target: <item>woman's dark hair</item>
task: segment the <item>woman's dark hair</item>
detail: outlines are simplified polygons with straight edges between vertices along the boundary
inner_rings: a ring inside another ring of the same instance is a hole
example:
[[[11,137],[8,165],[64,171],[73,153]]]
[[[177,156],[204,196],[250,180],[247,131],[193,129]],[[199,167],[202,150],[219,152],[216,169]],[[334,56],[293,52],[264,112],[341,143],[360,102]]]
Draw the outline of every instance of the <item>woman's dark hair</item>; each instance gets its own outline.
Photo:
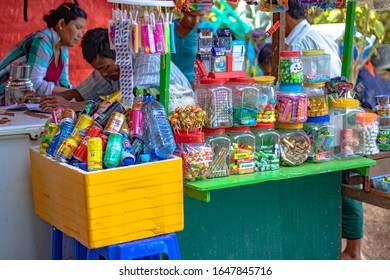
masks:
[[[74,3],[66,2],[62,4],[54,10],[51,10],[48,14],[43,17],[43,20],[47,23],[47,27],[49,28],[54,27],[60,19],[64,19],[64,20],[66,24],[73,20],[74,20],[81,17],[82,18],[87,19],[87,15],[85,11],[78,5],[78,1],[74,1]]]
[[[285,12],[288,13],[292,18],[297,19],[304,19],[306,18],[306,14],[305,12],[306,8],[305,7],[301,2],[300,0],[288,0],[288,3],[289,9]]]
[[[270,43],[266,43],[261,49],[258,56],[258,64],[261,65],[266,65],[271,63],[272,57],[272,44]]]
[[[110,48],[108,36],[108,30],[103,28],[96,28],[87,31],[84,35],[82,39],[82,53],[85,60],[90,64],[99,56],[109,58],[115,60],[115,50],[111,50]]]

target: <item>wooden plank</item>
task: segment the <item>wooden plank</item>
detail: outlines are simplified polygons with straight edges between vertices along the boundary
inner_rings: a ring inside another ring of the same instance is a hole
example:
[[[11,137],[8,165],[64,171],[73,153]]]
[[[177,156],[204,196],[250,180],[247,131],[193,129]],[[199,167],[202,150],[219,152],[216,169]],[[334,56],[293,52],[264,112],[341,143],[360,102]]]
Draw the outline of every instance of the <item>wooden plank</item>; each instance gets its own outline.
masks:
[[[280,22],[280,27],[273,33],[272,38],[272,58],[271,62],[272,68],[272,76],[278,77],[279,57],[279,52],[285,49],[285,45],[284,41],[285,37],[285,12],[281,13],[273,13],[273,23],[274,23],[279,20]]]
[[[380,192],[375,190],[371,190],[370,192],[348,185],[344,184],[342,184],[342,195],[356,200],[386,209],[390,209],[390,195],[389,197],[385,197],[381,195],[379,195]]]

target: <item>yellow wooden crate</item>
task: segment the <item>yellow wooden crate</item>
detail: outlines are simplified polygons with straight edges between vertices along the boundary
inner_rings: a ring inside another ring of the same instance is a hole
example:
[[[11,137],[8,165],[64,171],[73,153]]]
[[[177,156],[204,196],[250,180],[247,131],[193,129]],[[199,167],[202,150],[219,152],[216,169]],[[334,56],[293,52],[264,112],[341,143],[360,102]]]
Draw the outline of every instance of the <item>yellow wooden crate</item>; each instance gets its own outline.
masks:
[[[37,215],[69,236],[74,238],[89,248],[95,248],[183,230],[184,226],[182,164],[181,158],[176,157],[168,160],[93,172],[85,172],[69,165],[57,162],[40,154],[37,146],[30,148],[30,154],[34,207]]]

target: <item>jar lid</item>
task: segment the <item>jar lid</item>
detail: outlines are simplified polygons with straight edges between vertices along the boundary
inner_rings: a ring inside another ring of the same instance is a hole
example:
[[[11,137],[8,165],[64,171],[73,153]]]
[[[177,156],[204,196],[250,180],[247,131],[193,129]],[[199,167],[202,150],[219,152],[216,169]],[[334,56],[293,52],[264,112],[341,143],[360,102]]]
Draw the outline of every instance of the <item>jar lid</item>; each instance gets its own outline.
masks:
[[[311,123],[316,123],[329,122],[330,120],[330,116],[328,115],[323,115],[325,116],[309,117],[308,117],[306,122]]]
[[[314,49],[310,50],[303,50],[303,55],[309,56],[320,55],[324,54],[326,52],[322,49]]]
[[[257,123],[256,126],[251,127],[254,128],[259,128],[263,129],[270,128],[274,128],[274,126],[275,126],[273,122],[270,122],[266,123]]]
[[[331,105],[332,107],[341,108],[354,108],[359,107],[360,104],[358,100],[350,98],[341,98],[337,100],[333,100],[331,101]]]
[[[14,62],[10,64],[10,78],[15,80],[22,79],[29,79],[30,77],[30,66],[28,63]]]
[[[258,77],[254,77],[254,82],[260,84],[270,84],[275,82],[276,78],[273,76],[256,76]]]
[[[230,82],[234,83],[245,84],[252,84],[256,81],[252,78],[246,77],[235,77],[237,78],[232,78],[231,77]]]
[[[377,120],[377,114],[373,113],[366,112],[364,113],[357,113],[356,115],[356,119],[361,122],[366,123],[372,122]]]
[[[232,131],[250,131],[250,126],[232,126],[234,127],[230,127],[225,130]]]
[[[303,123],[278,123],[278,128],[295,129],[302,129],[303,127]]]
[[[280,57],[298,57],[296,56],[300,57],[301,54],[300,51],[281,51],[280,53]]]
[[[191,131],[187,132],[185,131],[181,131],[181,133],[174,133],[174,139],[176,143],[189,143],[187,144],[194,143],[200,143],[204,142],[204,134],[205,133],[196,131],[197,132]]]
[[[284,84],[284,83],[279,85],[279,90],[285,92],[293,92],[291,93],[303,92],[303,88],[302,84]]]
[[[323,87],[325,86],[325,82],[315,82],[313,83],[303,83],[303,86],[306,87]]]
[[[203,133],[206,134],[221,134],[225,132],[225,128],[209,128],[203,127],[202,130]]]
[[[225,84],[227,83],[227,79],[217,78],[219,79],[202,79],[200,80],[200,84],[208,84],[206,85],[215,84]]]

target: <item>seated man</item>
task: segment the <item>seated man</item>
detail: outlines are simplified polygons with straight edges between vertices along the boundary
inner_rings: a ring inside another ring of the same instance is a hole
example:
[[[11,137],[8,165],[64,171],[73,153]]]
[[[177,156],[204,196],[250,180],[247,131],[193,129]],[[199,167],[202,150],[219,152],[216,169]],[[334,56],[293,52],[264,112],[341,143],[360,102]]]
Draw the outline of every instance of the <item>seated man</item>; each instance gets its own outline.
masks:
[[[119,66],[115,64],[115,50],[111,50],[109,46],[108,33],[107,29],[98,28],[87,31],[82,40],[82,51],[84,59],[95,69],[90,76],[75,88],[56,95],[52,95],[42,96],[40,102],[40,108],[49,110],[57,107],[70,108],[74,110],[82,110],[85,104],[84,100],[99,100],[99,96],[107,96],[120,89],[119,83],[120,71]],[[132,56],[134,73],[133,75],[134,87],[147,88],[156,86],[158,87],[160,83],[160,55],[155,55],[139,53]],[[170,84],[177,84],[186,89],[191,89],[191,85],[175,64],[171,63],[170,80]],[[77,102],[69,101],[73,99]]]

